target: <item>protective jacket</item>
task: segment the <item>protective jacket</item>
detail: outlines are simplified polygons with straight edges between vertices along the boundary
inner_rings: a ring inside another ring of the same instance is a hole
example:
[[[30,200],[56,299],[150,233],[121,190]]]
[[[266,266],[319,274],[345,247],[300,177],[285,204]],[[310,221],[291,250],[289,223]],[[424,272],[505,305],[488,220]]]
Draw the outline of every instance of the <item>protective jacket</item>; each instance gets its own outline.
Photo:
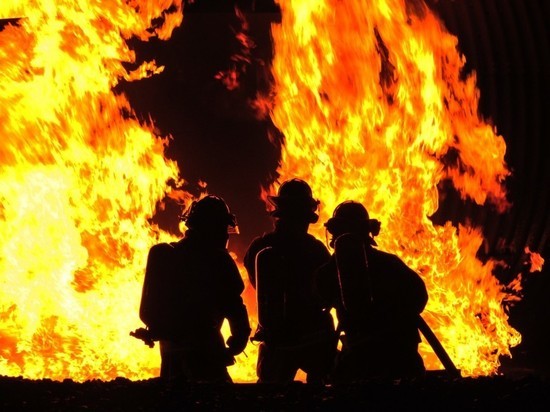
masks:
[[[261,341],[259,348],[257,366],[258,382],[277,383],[287,383],[293,381],[299,368],[306,373],[307,382],[323,383],[328,375],[332,366],[336,349],[336,343],[334,339],[334,323],[331,314],[322,308],[320,299],[315,288],[315,273],[319,266],[328,261],[330,255],[325,245],[303,230],[283,229],[283,225],[277,225],[274,231],[257,238],[251,243],[244,259],[244,263],[250,277],[250,281],[257,289],[259,326],[253,339]],[[265,294],[269,304],[265,308],[263,317],[261,311]],[[255,272],[258,263],[258,273]]]
[[[266,330],[267,336],[274,343],[287,344],[291,343],[295,344],[320,331],[325,331],[331,328],[331,319],[327,318],[327,312],[323,311],[319,297],[315,288],[314,275],[316,270],[330,258],[330,254],[324,244],[308,233],[294,233],[290,234],[275,230],[253,240],[244,258],[244,264],[247,270],[251,284],[256,288],[256,274],[255,259],[259,252],[268,246],[284,261],[284,271],[272,275],[278,277],[277,283],[284,289],[284,306],[285,316],[276,331]]]
[[[241,296],[244,289],[244,284],[234,261],[225,248],[213,246],[209,240],[188,229],[185,237],[178,242],[153,246],[149,253],[140,311],[140,317],[149,328],[156,339],[163,341],[171,342],[170,347],[180,353],[187,353],[190,357],[205,356],[207,361],[227,365],[229,357],[243,351],[250,334],[250,329],[247,311]],[[224,319],[228,320],[231,334],[226,347],[221,331]]]
[[[337,309],[338,327],[345,335],[342,356],[348,357],[346,367],[354,369],[353,375],[357,377],[380,376],[396,376],[420,373],[424,368],[417,351],[420,338],[418,327],[418,316],[423,310],[427,302],[428,296],[424,282],[417,273],[410,268],[397,256],[377,249],[365,241],[365,256],[368,263],[368,297],[363,288],[350,288],[343,295],[335,254],[331,257],[330,261],[319,270],[317,282],[320,293],[324,298],[324,307]],[[362,302],[362,310],[351,309],[345,305],[345,299],[349,302]]]

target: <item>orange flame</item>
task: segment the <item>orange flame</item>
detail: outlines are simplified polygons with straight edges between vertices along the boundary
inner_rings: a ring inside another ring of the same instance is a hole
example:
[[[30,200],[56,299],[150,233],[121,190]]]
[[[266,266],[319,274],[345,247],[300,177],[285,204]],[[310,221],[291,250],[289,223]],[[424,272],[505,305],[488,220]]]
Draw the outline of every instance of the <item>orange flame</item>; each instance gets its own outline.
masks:
[[[492,274],[496,261],[481,262],[475,257],[483,239],[481,229],[467,226],[434,225],[430,219],[438,207],[438,184],[447,179],[461,195],[480,204],[490,202],[503,212],[508,206],[502,182],[509,173],[504,161],[505,143],[492,127],[479,118],[475,73],[464,77],[462,70],[466,59],[457,52],[457,40],[422,1],[388,0],[343,2],[334,0],[307,2],[299,0],[281,0],[282,23],[272,28],[275,47],[273,69],[276,84],[272,118],[285,137],[280,170],[281,181],[291,177],[300,177],[311,183],[314,193],[322,201],[321,222],[327,221],[338,202],[351,199],[363,202],[372,216],[382,221],[382,231],[377,240],[381,248],[395,253],[421,274],[427,285],[430,299],[424,316],[464,376],[492,374],[498,370],[500,355],[510,355],[510,348],[520,343],[521,335],[506,322],[508,318],[503,305],[511,296]],[[441,369],[439,362],[427,344],[422,344],[422,354],[429,369]],[[313,229],[317,236],[324,239],[324,232],[320,223]]]
[[[543,266],[545,260],[544,259],[539,253],[533,252],[528,248],[530,247],[526,247],[524,251],[526,255],[528,255],[529,258],[530,272],[542,271]]]
[[[0,133],[3,138],[0,152],[0,374],[33,378],[111,379],[120,376],[138,380],[158,375],[159,354],[127,335],[135,327],[147,250],[152,244],[173,238],[147,222],[164,196],[175,196],[166,182],[180,180],[176,164],[163,158],[167,140],[156,135],[152,125],[138,123],[126,98],[111,91],[120,79],[136,80],[162,71],[152,60],[129,72],[124,63],[135,63],[134,53],[124,41],[130,37],[167,39],[183,17],[181,0],[75,2],[67,0],[32,1],[2,0],[0,18],[23,17],[19,22],[0,31]],[[325,221],[337,203],[348,198],[363,201],[373,216],[384,222],[379,245],[398,254],[423,275],[431,294],[425,316],[465,375],[492,374],[498,366],[498,355],[509,355],[509,348],[519,343],[520,335],[508,325],[502,303],[510,297],[491,274],[496,262],[481,263],[474,257],[483,239],[480,230],[472,227],[434,226],[429,218],[438,208],[437,184],[447,178],[464,197],[482,204],[489,200],[502,211],[508,206],[500,182],[509,174],[503,160],[505,145],[494,129],[478,118],[475,75],[462,79],[463,58],[456,51],[457,41],[420,1],[391,0],[344,2],[281,1],[283,23],[274,27],[276,96],[272,117],[286,138],[280,177],[300,176],[310,182],[323,205],[320,221]],[[236,381],[255,381],[256,347],[250,345],[229,371]],[[245,297],[254,324],[255,301],[250,287]],[[429,368],[440,368],[427,347],[422,351]],[[182,202],[190,201],[188,193],[177,193]],[[324,239],[320,224],[314,232]]]
[[[120,79],[136,79],[159,71],[154,62],[147,62],[130,74],[123,63],[134,63],[135,57],[124,40],[134,36],[144,39],[155,36],[165,39],[182,20],[181,0],[149,1],[138,7],[137,2],[103,0],[86,3],[60,0],[53,1],[2,1],[0,17],[22,17],[17,24],[7,26],[0,34],[0,100],[0,201],[0,374],[40,378],[84,380],[94,378],[108,379],[117,377],[142,378],[158,373],[158,351],[150,351],[140,342],[127,336],[135,326],[147,249],[156,241],[169,237],[148,223],[158,201],[169,193],[167,180],[179,181],[177,166],[163,156],[166,140],[154,135],[152,125],[139,124],[125,97],[111,92]],[[152,21],[161,17],[163,24],[151,29]]]

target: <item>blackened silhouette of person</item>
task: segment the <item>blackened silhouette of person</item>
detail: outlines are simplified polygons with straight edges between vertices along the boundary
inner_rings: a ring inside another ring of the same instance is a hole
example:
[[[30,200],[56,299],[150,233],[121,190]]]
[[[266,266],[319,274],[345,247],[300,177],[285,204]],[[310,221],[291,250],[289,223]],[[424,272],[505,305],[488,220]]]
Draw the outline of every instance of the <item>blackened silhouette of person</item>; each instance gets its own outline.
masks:
[[[371,379],[389,379],[422,377],[425,373],[424,363],[418,351],[418,345],[421,340],[418,328],[418,320],[427,303],[428,295],[424,282],[417,273],[406,265],[398,256],[379,250],[374,238],[379,232],[381,224],[377,219],[371,219],[364,205],[354,201],[345,201],[337,206],[332,217],[324,225],[331,235],[330,246],[335,249],[330,261],[319,270],[317,282],[327,310],[335,307],[342,344],[332,376],[333,383],[348,383]]]
[[[321,302],[314,286],[315,271],[330,258],[330,253],[324,244],[308,233],[309,225],[318,221],[317,209],[320,202],[313,197],[311,188],[304,180],[292,179],[282,183],[276,196],[267,197],[275,209],[270,213],[274,220],[274,230],[256,238],[251,242],[244,258],[244,263],[251,283],[256,289],[258,308],[258,328],[251,340],[260,342],[257,363],[258,383],[288,383],[294,380],[299,369],[306,373],[307,383],[325,383],[332,366],[336,352],[335,330],[333,317],[321,307]]]
[[[170,381],[217,383],[233,382],[226,367],[235,362],[234,356],[243,352],[248,342],[251,330],[246,307],[241,297],[245,287],[236,264],[227,249],[229,233],[237,228],[236,219],[222,198],[213,195],[209,195],[193,203],[181,218],[186,224],[187,229],[182,239],[172,243],[161,243],[154,246],[149,251],[140,309],[140,318],[148,327],[146,334],[151,341],[160,340],[161,368],[160,376]],[[221,330],[224,319],[228,320],[231,335],[225,343]]]

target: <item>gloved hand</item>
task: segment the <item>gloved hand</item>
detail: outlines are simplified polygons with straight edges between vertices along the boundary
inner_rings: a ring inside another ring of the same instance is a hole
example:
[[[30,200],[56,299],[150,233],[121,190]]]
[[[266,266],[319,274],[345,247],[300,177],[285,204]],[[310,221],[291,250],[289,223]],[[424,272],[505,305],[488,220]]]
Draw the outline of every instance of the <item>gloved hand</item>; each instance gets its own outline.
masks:
[[[243,335],[242,337],[231,335],[227,340],[226,345],[227,343],[229,353],[233,355],[234,356],[239,354],[243,352],[247,344],[248,340],[248,336]]]

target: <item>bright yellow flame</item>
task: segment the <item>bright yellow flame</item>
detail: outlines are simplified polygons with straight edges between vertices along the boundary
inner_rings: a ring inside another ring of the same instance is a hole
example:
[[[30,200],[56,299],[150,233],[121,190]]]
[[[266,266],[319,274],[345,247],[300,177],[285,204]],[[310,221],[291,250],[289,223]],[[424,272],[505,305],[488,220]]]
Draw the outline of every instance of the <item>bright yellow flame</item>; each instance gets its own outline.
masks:
[[[155,135],[151,125],[140,124],[134,117],[125,96],[113,93],[112,89],[121,78],[131,79],[160,70],[153,62],[145,62],[143,70],[128,74],[122,63],[134,63],[134,53],[124,41],[132,35],[144,39],[155,35],[165,38],[182,19],[181,1],[149,1],[137,8],[137,2],[113,1],[57,1],[2,1],[0,17],[21,17],[17,25],[7,26],[0,34],[0,134],[2,138],[0,155],[0,374],[32,378],[75,379],[145,378],[158,374],[159,355],[128,335],[136,326],[143,271],[148,249],[153,243],[170,237],[151,226],[147,221],[154,213],[156,204],[170,192],[166,181],[179,179],[176,164],[163,158],[166,141]],[[164,24],[155,31],[149,29],[152,19],[164,16]]]
[[[482,263],[475,257],[483,238],[480,230],[472,227],[434,226],[429,218],[438,208],[438,183],[448,179],[461,195],[480,204],[490,201],[502,211],[508,206],[502,181],[509,173],[504,162],[505,142],[492,127],[479,118],[475,73],[462,78],[464,59],[457,51],[457,40],[421,1],[387,0],[325,1],[281,0],[282,24],[272,26],[275,49],[273,67],[276,84],[272,118],[285,137],[280,170],[281,180],[298,176],[311,183],[314,193],[322,201],[321,218],[313,230],[320,239],[326,238],[322,226],[339,202],[350,199],[364,203],[372,216],[382,221],[382,231],[377,240],[382,249],[396,253],[421,274],[428,287],[430,299],[424,315],[463,374],[469,376],[491,374],[497,371],[500,355],[510,355],[509,348],[520,343],[520,334],[510,326],[502,304],[509,296],[492,274],[495,262]],[[422,352],[428,369],[439,369],[441,365],[425,343]]]

